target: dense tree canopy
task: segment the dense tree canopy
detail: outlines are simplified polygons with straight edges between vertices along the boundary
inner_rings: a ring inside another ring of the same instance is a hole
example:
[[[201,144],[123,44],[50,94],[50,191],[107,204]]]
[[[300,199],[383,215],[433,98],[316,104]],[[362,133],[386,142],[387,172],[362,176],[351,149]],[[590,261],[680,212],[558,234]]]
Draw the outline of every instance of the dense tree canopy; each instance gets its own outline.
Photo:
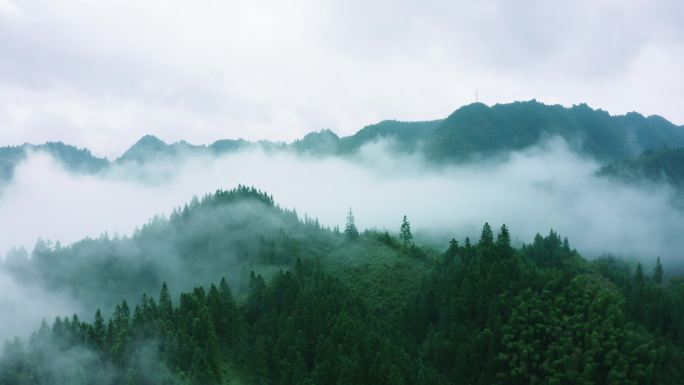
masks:
[[[199,286],[173,299],[167,284],[163,282],[157,299],[144,295],[132,305],[125,300],[116,305],[107,320],[99,309],[91,322],[84,322],[75,315],[46,323],[27,341],[7,341],[0,363],[0,384],[221,384],[237,382],[260,384],[667,384],[682,383],[684,350],[684,281],[675,277],[666,278],[660,263],[651,274],[613,259],[587,262],[553,231],[518,250],[512,247],[506,225],[495,234],[487,223],[477,244],[451,242],[444,254],[418,257],[389,233],[365,232],[352,245],[356,254],[365,255],[376,242],[397,251],[393,258],[410,267],[408,272],[421,280],[396,301],[391,294],[406,284],[389,265],[366,276],[382,287],[358,289],[357,283],[365,279],[362,273],[345,274],[345,269],[327,259],[315,257],[298,257],[270,278],[252,272],[245,295],[235,298],[225,278],[217,285]],[[380,301],[395,309],[397,315],[389,317],[375,311]],[[351,246],[343,241],[339,246],[346,249]],[[393,275],[383,282],[382,274]]]

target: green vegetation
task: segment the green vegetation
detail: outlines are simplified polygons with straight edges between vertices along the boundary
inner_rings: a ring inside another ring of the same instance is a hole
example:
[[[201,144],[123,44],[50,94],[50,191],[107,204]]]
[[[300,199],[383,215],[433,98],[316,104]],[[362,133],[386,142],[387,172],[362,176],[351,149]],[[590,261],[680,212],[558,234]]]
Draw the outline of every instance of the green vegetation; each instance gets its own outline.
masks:
[[[17,280],[26,284],[42,282],[48,290],[66,291],[90,308],[100,307],[107,310],[123,299],[136,301],[142,292],[155,292],[164,280],[171,281],[178,290],[190,290],[195,286],[217,281],[225,275],[235,290],[241,290],[247,286],[250,270],[266,274],[277,270],[279,266],[288,266],[299,256],[318,257],[345,240],[342,236],[322,228],[317,221],[306,218],[300,220],[296,213],[279,208],[268,195],[251,188],[240,186],[235,189],[207,195],[173,211],[168,218],[156,217],[129,237],[111,237],[105,234],[95,239],[85,239],[68,246],[38,241],[30,259],[25,255],[8,258],[4,267]]]
[[[474,154],[488,154],[522,149],[538,143],[543,137],[560,136],[582,153],[603,161],[613,160],[635,155],[647,149],[656,149],[666,145],[684,146],[684,129],[658,116],[645,117],[637,113],[631,113],[621,116],[611,116],[606,111],[590,109],[585,103],[568,108],[557,105],[546,105],[533,100],[506,104],[498,104],[491,107],[478,103],[465,106],[457,110],[440,124],[426,143],[426,155],[437,160],[463,160]]]
[[[569,108],[558,105],[546,105],[533,100],[492,106],[476,103],[461,107],[445,119],[423,122],[401,122],[390,120],[365,127],[353,135],[340,138],[331,131],[327,130],[310,134],[292,145],[297,151],[320,155],[348,154],[358,150],[363,145],[382,138],[391,139],[394,145],[393,150],[400,152],[419,152],[434,161],[464,161],[475,155],[489,155],[524,149],[538,143],[546,137],[561,136],[579,152],[603,161],[609,161],[635,155],[644,150],[660,148],[665,145],[684,146],[684,129],[658,116],[645,117],[635,112],[613,117],[603,110],[594,110],[583,103]]]
[[[614,162],[604,167],[599,171],[599,175],[617,178],[625,181],[634,183],[641,182],[662,182],[669,183],[681,190],[684,186],[684,148],[663,148],[659,150],[649,150],[645,151],[639,156],[635,158],[625,159]]]
[[[319,156],[346,156],[356,153],[363,146],[381,139],[389,139],[392,151],[398,153],[418,153],[437,163],[465,161],[475,156],[487,156],[523,149],[534,145],[546,138],[557,136],[566,140],[579,153],[607,162],[635,156],[643,151],[660,149],[664,146],[684,146],[684,129],[658,116],[645,117],[637,113],[613,116],[602,110],[594,110],[583,103],[569,108],[558,105],[546,105],[533,100],[492,106],[476,103],[461,107],[445,119],[419,122],[407,122],[388,120],[367,126],[350,136],[339,137],[331,130],[313,132],[290,144],[266,141],[250,142],[243,140],[220,140],[208,145],[193,145],[184,141],[169,144],[151,135],[144,136],[113,162],[94,157],[86,150],[81,150],[58,142],[35,146],[31,145],[0,148],[0,183],[10,180],[17,164],[26,157],[26,150],[46,150],[72,171],[94,173],[113,164],[136,163],[140,164],[156,160],[177,161],[188,155],[219,155],[234,152],[242,149],[259,147],[267,151],[282,151],[291,150],[297,153]],[[646,175],[651,178],[652,162],[663,163],[659,160],[643,159],[636,162],[646,162]],[[629,170],[633,166],[623,163],[612,167]]]
[[[8,181],[13,177],[15,167],[28,156],[28,152],[33,151],[38,151],[45,152],[51,155],[61,163],[67,170],[80,173],[93,174],[102,170],[109,165],[107,159],[95,157],[86,149],[81,149],[59,142],[48,142],[41,145],[36,145],[26,144],[19,146],[0,147],[0,186]]]
[[[557,232],[536,236],[531,244],[514,248],[506,225],[495,231],[485,223],[478,243],[451,241],[444,252],[415,245],[408,220],[397,221],[400,236],[372,231],[358,233],[350,210],[346,232],[322,228],[316,221],[279,208],[269,195],[244,186],[230,191],[218,191],[142,228],[133,238],[91,240],[65,248],[47,247],[34,251],[34,258],[12,267],[16,277],[37,275],[55,288],[69,288],[92,300],[120,296],[107,315],[98,309],[89,323],[73,316],[46,323],[27,341],[7,341],[0,363],[0,384],[286,384],[676,384],[684,381],[684,278],[672,275],[659,261],[652,273],[609,257],[587,262]],[[175,297],[169,289],[185,291]],[[160,292],[154,299],[143,293]],[[205,281],[196,285],[190,277]]]

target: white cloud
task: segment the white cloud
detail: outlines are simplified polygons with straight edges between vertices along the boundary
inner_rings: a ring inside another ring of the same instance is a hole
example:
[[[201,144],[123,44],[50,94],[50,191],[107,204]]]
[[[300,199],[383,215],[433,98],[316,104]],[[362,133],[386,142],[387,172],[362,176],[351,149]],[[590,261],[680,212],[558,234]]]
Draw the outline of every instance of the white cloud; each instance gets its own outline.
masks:
[[[39,237],[68,244],[86,237],[97,237],[103,233],[129,235],[156,214],[170,214],[172,209],[190,201],[194,194],[200,196],[220,188],[230,188],[240,184],[252,185],[271,194],[280,205],[317,218],[325,225],[343,227],[348,207],[353,208],[359,228],[381,228],[397,233],[403,215],[407,215],[418,240],[444,248],[451,237],[462,240],[468,235],[475,241],[485,220],[495,227],[508,224],[515,242],[531,242],[536,232],[545,233],[551,228],[570,239],[570,244],[588,257],[609,253],[638,258],[650,263],[659,255],[666,266],[681,265],[684,246],[680,231],[684,213],[672,206],[673,191],[664,185],[629,186],[596,177],[593,173],[599,165],[575,154],[561,140],[552,140],[537,147],[502,158],[436,169],[417,156],[398,156],[390,151],[390,142],[380,142],[364,147],[356,159],[318,158],[252,150],[226,155],[220,158],[194,157],[179,163],[161,162],[143,167],[134,164],[120,165],[102,175],[91,176],[75,175],[64,170],[46,153],[33,153],[16,169],[14,180],[0,192],[0,257],[15,245],[31,249]],[[41,318],[78,312],[88,318],[93,312],[65,293],[44,293],[36,283],[17,283],[0,271],[0,306],[15,316],[0,320],[0,341],[15,334],[24,335],[37,328]]]
[[[677,232],[684,215],[671,205],[672,191],[665,186],[633,187],[607,181],[592,175],[598,165],[571,152],[562,141],[551,141],[539,147],[513,154],[507,159],[435,169],[417,157],[396,157],[381,143],[365,147],[358,158],[351,160],[336,158],[308,158],[286,153],[269,154],[250,150],[215,159],[202,157],[192,158],[178,165],[166,162],[142,168],[138,166],[120,166],[104,176],[75,176],[61,169],[46,154],[34,154],[17,168],[15,179],[0,196],[0,247],[1,254],[13,246],[32,247],[38,237],[69,243],[87,236],[96,237],[103,232],[128,234],[156,214],[168,214],[173,208],[189,201],[194,196],[240,184],[252,185],[270,192],[281,205],[318,218],[325,224],[343,226],[347,208],[353,207],[360,227],[396,230],[403,214],[409,215],[416,231],[445,240],[449,237],[477,236],[485,220],[496,226],[507,223],[518,240],[529,243],[537,232],[545,232],[552,228],[569,237],[573,245],[588,256],[609,252],[651,259],[658,255],[666,259],[681,258],[682,239]]]
[[[0,15],[4,15],[14,17],[18,17],[22,15],[20,8],[16,6],[12,0],[0,0]]]
[[[40,288],[39,285],[21,283],[17,282],[8,274],[0,268],[0,304],[6,316],[0,317],[0,340],[4,342],[17,336],[25,338],[37,330],[42,319],[51,324],[55,317],[70,316],[82,310],[78,302],[64,293],[49,292]]]

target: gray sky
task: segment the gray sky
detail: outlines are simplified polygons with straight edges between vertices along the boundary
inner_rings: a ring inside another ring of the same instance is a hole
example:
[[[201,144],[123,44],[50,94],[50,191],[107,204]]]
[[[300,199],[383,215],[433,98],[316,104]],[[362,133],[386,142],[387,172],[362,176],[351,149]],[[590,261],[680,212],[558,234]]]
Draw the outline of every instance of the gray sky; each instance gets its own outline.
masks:
[[[352,133],[364,125],[383,119],[423,120],[444,117],[458,107],[473,101],[476,88],[486,104],[535,98],[546,103],[574,104],[582,101],[616,114],[636,110],[646,114],[660,114],[678,124],[684,123],[684,22],[684,2],[678,1],[419,1],[341,1],[97,0],[0,0],[0,145],[59,140],[89,148],[99,155],[116,156],[146,132],[168,141],[186,140],[203,144],[222,138],[293,140],[310,131],[328,127],[343,135]]]

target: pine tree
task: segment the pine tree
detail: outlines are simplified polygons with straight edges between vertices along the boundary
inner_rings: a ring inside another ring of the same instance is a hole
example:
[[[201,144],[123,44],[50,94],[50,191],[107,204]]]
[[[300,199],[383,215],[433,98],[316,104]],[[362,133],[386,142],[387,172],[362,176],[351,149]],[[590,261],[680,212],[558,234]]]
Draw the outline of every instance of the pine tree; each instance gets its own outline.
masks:
[[[449,241],[449,246],[446,252],[446,256],[450,262],[451,261],[452,261],[454,257],[458,254],[459,246],[459,242],[452,238],[450,242]]]
[[[351,208],[350,208],[348,213],[346,226],[345,229],[345,234],[348,239],[354,240],[358,238],[359,234],[359,233],[355,224],[355,219]]]
[[[404,246],[409,246],[413,244],[413,236],[411,232],[410,225],[410,224],[407,219],[406,215],[404,215],[400,230],[400,239],[402,242]]]
[[[480,245],[489,246],[493,245],[494,241],[493,240],[493,233],[489,224],[485,223],[482,230],[480,241],[479,240]]]
[[[661,284],[663,281],[663,268],[660,261],[660,257],[658,257],[657,260],[656,266],[654,272],[653,279],[656,284]]]
[[[499,233],[497,237],[497,246],[504,250],[508,250],[510,247],[510,234],[508,229],[506,225],[504,224],[501,228]]]
[[[644,283],[644,276],[642,267],[641,263],[638,263],[637,266],[635,274],[635,282],[638,286],[642,286]]]
[[[165,321],[169,321],[171,319],[173,312],[173,306],[171,298],[166,282],[163,282],[159,297],[159,303],[158,307],[161,320]]]
[[[113,316],[113,325],[114,329],[113,338],[113,342],[111,348],[111,353],[115,360],[120,361],[124,359],[125,352],[130,342],[130,310],[125,299],[121,304],[116,306]]]
[[[102,348],[103,344],[105,343],[106,333],[106,328],[104,320],[101,314],[100,308],[96,310],[95,319],[93,326],[93,338],[94,342],[98,348]]]

